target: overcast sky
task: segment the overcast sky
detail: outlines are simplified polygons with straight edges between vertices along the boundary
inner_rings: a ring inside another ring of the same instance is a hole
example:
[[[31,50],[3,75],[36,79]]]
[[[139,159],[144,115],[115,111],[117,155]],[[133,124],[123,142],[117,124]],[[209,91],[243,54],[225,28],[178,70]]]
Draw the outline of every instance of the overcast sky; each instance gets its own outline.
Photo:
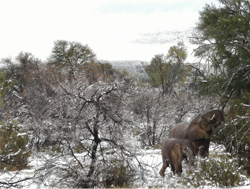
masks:
[[[150,61],[153,56],[161,53],[166,54],[170,46],[176,44],[178,40],[176,37],[185,38],[198,21],[199,15],[199,11],[202,11],[205,4],[217,3],[217,0],[0,0],[0,59],[10,57],[14,58],[22,51],[31,53],[36,57],[42,60],[46,60],[50,55],[55,41],[59,40],[76,41],[89,46],[94,52],[99,60],[135,60]]]

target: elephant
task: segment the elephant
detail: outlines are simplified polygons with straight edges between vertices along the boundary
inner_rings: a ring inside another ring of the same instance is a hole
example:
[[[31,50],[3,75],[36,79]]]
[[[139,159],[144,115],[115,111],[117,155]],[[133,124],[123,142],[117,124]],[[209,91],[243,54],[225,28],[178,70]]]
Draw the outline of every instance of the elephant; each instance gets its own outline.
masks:
[[[207,112],[203,114],[200,114],[193,119],[190,123],[184,122],[178,124],[173,127],[170,132],[170,138],[181,138],[191,140],[193,144],[196,156],[197,156],[199,152],[202,157],[208,157],[209,153],[209,146],[210,142],[209,135],[211,135],[212,134],[214,129],[221,124],[224,120],[224,115],[222,111],[220,110],[213,110]]]
[[[182,171],[181,160],[186,159],[192,166],[194,162],[194,148],[192,142],[192,141],[185,139],[170,138],[163,142],[161,151],[162,155],[163,166],[162,167],[159,173],[162,177],[164,177],[164,173],[166,168],[170,165],[171,165],[171,169],[175,175],[176,172],[177,174],[182,173]]]

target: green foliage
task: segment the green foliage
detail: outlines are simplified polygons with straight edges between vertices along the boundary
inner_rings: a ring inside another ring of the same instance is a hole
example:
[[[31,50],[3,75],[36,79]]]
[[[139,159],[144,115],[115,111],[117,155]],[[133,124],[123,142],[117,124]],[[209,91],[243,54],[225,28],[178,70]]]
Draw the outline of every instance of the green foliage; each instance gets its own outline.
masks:
[[[249,165],[250,161],[250,148],[249,150],[250,142],[250,92],[244,92],[246,93],[242,93],[241,97],[237,98],[231,99],[230,104],[231,102],[231,108],[229,113],[227,117],[226,118],[226,124],[223,126],[216,129],[214,135],[213,140],[217,142],[218,143],[223,143],[226,148],[228,152],[237,157],[238,157],[239,164],[242,165],[247,171],[249,175],[250,173],[250,169]]]
[[[27,148],[28,141],[28,137],[27,130],[22,129],[22,128],[18,122],[13,120],[8,120],[4,122],[0,122],[0,158],[1,156],[0,165],[0,169],[6,168],[8,170],[18,169],[22,169],[26,167],[28,162],[28,157],[30,156],[30,152]]]
[[[19,56],[15,57],[16,61],[14,61],[10,58],[3,59],[2,62],[3,64],[7,65],[8,72],[6,76],[6,78],[10,79],[14,82],[16,86],[18,86],[14,89],[19,91],[18,92],[22,93],[24,92],[26,87],[34,86],[38,85],[37,77],[38,78],[40,74],[39,69],[40,60],[34,57],[31,53],[26,52],[22,52],[17,55]]]
[[[2,98],[6,92],[10,91],[13,88],[14,84],[11,80],[7,80],[6,78],[7,72],[5,71],[0,71],[0,106],[3,105],[3,101]]]
[[[215,142],[224,144],[228,152],[238,158],[239,164],[243,165],[247,170],[248,174],[250,174],[250,169],[249,165],[250,161],[249,141],[250,141],[249,129],[250,101],[250,80],[249,78],[250,68],[249,64],[250,60],[250,13],[250,4],[249,0],[219,0],[222,6],[218,7],[211,5],[206,5],[200,13],[200,18],[191,42],[199,46],[195,51],[195,55],[200,58],[204,58],[209,64],[209,69],[205,78],[206,82],[201,83],[201,90],[202,94],[217,94],[219,97],[219,103],[224,107],[229,104],[231,109],[226,119],[224,126],[217,129],[213,138]],[[241,159],[247,160],[245,164],[241,160]]]
[[[167,70],[167,65],[164,59],[164,55],[162,54],[158,55],[154,55],[156,56],[151,60],[150,65],[146,66],[145,70],[148,75],[150,79],[150,84],[154,87],[162,86],[164,89],[165,82],[166,84],[167,76],[166,72]]]
[[[76,66],[82,65],[86,63],[92,62],[95,58],[96,56],[88,46],[86,44],[85,46],[78,42],[71,42],[63,40],[57,40],[59,41],[55,41],[54,45],[50,59],[51,59],[53,65],[58,66],[67,66],[71,68],[71,69]]]
[[[224,81],[224,79],[219,76],[209,76],[206,78],[206,82],[204,82],[200,83],[200,94],[204,95],[211,94],[215,94],[220,95],[221,87],[221,86]]]
[[[149,65],[145,67],[145,71],[147,74],[149,78],[149,83],[154,87],[159,87],[161,88],[163,93],[171,93],[175,84],[184,81],[186,77],[188,74],[188,70],[186,66],[184,66],[184,62],[187,57],[187,51],[185,46],[184,43],[180,42],[175,46],[171,46],[169,50],[167,55],[165,57],[163,54],[155,55],[155,57],[151,59],[150,65]]]
[[[220,0],[221,6],[218,8],[213,5],[206,5],[203,11],[200,12],[200,17],[194,33],[191,42],[199,46],[195,51],[195,55],[200,58],[205,58],[210,65],[210,69],[208,72],[207,83],[201,83],[203,92],[210,94],[214,93],[227,94],[233,93],[236,96],[240,96],[242,90],[250,91],[250,86],[249,73],[250,69],[249,64],[250,58],[250,41],[249,37],[250,33],[250,8],[248,0],[234,1],[236,0]],[[211,90],[210,91],[211,86],[216,86]]]
[[[170,47],[170,48],[168,52],[168,57],[170,61],[170,63],[175,63],[179,64],[184,63],[185,59],[186,61],[187,55],[187,50],[183,42],[179,42],[177,45]]]
[[[194,170],[182,175],[182,181],[185,186],[192,187],[208,186],[215,187],[223,187],[228,186],[233,187],[242,185],[245,178],[241,175],[239,174],[242,172],[242,168],[238,166],[238,164],[232,159],[227,158],[229,157],[225,157],[216,159],[212,158],[208,158],[200,160],[200,165],[198,169]]]
[[[81,43],[77,42],[71,42],[64,40],[59,40],[54,42],[54,47],[53,47],[51,55],[49,59],[50,61],[48,65],[49,65],[51,69],[58,78],[62,81],[66,79],[67,78],[71,82],[74,76],[74,72],[79,69],[79,66],[83,66],[85,64],[91,63],[95,61],[96,56],[90,48],[86,45],[82,45]]]

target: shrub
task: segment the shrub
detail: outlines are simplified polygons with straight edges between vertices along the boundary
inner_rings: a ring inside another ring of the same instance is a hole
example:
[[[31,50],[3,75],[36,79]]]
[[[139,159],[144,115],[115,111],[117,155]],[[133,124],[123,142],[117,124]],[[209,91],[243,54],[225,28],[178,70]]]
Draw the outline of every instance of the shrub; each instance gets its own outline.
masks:
[[[102,184],[105,188],[116,187],[131,187],[134,181],[135,177],[135,170],[127,164],[125,163],[127,162],[120,161],[116,159],[112,160],[111,159],[110,165],[106,167],[106,171],[105,169],[103,176],[102,174],[103,179]]]
[[[0,107],[3,106],[4,103],[2,102],[4,102],[2,98],[4,95],[6,93],[12,89],[14,85],[14,84],[11,80],[7,80],[6,78],[7,72],[5,71],[1,71],[0,69]]]
[[[8,170],[22,169],[26,167],[28,162],[28,157],[30,156],[30,152],[26,147],[28,143],[28,136],[27,131],[23,129],[17,121],[8,120],[4,122],[0,122],[0,158],[1,156],[0,163],[0,169],[4,169],[4,168]]]
[[[238,161],[239,165],[243,166],[247,172],[250,177],[250,147],[249,149],[250,143],[250,136],[249,132],[250,128],[250,105],[249,107],[250,101],[250,92],[244,92],[238,97],[230,100],[230,110],[226,117],[225,124],[221,127],[216,128],[212,139],[214,143],[215,142],[219,144],[223,144],[225,147],[227,152],[229,152],[231,156],[235,157]]]
[[[218,187],[231,186],[238,186],[243,184],[244,178],[240,174],[243,170],[242,168],[237,165],[236,161],[227,157],[224,157],[219,159],[215,158],[208,158],[200,160],[196,169],[194,170],[189,171],[187,174],[183,174],[182,179],[183,184],[189,187],[191,186],[194,187],[198,187],[204,185],[214,186]]]

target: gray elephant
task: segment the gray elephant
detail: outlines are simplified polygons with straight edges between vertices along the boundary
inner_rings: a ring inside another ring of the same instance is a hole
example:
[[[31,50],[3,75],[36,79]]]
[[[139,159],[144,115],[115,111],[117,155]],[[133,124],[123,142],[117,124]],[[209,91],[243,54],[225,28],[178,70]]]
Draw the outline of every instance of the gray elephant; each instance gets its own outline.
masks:
[[[222,111],[218,110],[214,110],[201,114],[200,114],[193,119],[190,123],[184,122],[178,124],[173,127],[170,132],[170,138],[181,138],[191,140],[194,147],[195,155],[198,155],[199,150],[203,147],[201,154],[202,157],[207,157],[209,154],[209,150],[210,140],[208,136],[212,134],[214,129],[221,124],[224,120],[224,116]]]
[[[159,173],[163,178],[165,170],[170,164],[172,170],[174,174],[177,173],[182,173],[182,171],[181,160],[185,159],[192,165],[194,162],[194,148],[192,142],[192,141],[185,139],[170,138],[163,143],[162,146],[161,153],[162,151],[162,157],[163,165]]]

